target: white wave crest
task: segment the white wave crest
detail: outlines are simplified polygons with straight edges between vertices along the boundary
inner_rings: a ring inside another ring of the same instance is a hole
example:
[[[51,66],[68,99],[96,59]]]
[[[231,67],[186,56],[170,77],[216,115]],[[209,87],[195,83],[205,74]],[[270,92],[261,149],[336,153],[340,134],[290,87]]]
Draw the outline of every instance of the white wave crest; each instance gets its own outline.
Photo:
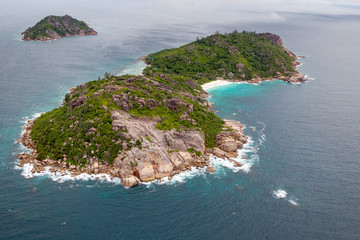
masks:
[[[254,145],[254,143],[251,137],[248,138],[248,143],[244,145],[243,149],[238,149],[238,157],[232,159],[242,164],[242,166],[238,167],[232,162],[222,158],[216,157],[215,155],[211,155],[209,160],[211,164],[215,167],[215,173],[206,173],[206,167],[200,168],[193,167],[189,170],[182,172],[173,176],[172,179],[165,177],[159,180],[158,179],[150,182],[142,182],[141,184],[145,185],[148,187],[152,187],[154,184],[159,185],[172,185],[186,182],[186,181],[195,177],[200,176],[206,177],[207,174],[222,174],[224,173],[223,169],[226,168],[230,169],[234,172],[237,172],[241,170],[245,172],[249,172],[254,163],[259,160],[257,153],[258,149]]]
[[[299,204],[296,200],[292,199],[287,200],[290,201],[288,202],[295,206],[299,206]]]
[[[282,189],[278,189],[278,190],[273,191],[273,196],[278,199],[285,198],[286,198],[287,194],[287,193],[286,191]]]
[[[244,145],[242,149],[237,150],[238,156],[235,158],[231,158],[237,162],[241,163],[242,165],[241,167],[235,166],[235,164],[225,159],[220,158],[213,155],[210,156],[210,163],[217,169],[223,167],[229,168],[230,169],[234,172],[239,172],[237,171],[241,170],[245,172],[249,172],[254,164],[255,163],[259,161],[259,157],[257,154],[258,150],[257,146],[254,145],[254,142],[250,136],[248,136],[248,142]]]
[[[261,126],[262,124],[262,127],[258,132],[260,145],[262,145],[263,142],[267,141],[266,136],[264,133],[264,131],[266,127],[266,125],[262,122],[256,122],[259,123]]]
[[[154,184],[161,185],[172,185],[186,182],[186,180],[188,180],[198,176],[202,176],[206,177],[206,167],[202,168],[191,167],[191,168],[192,169],[181,172],[180,173],[173,176],[171,180],[167,177],[165,177],[161,179],[157,179],[153,181],[149,182],[143,182],[140,184],[147,185],[148,188]]]
[[[121,184],[121,179],[116,177],[111,177],[110,175],[102,173],[100,174],[92,174],[82,173],[76,176],[73,176],[70,171],[58,172],[52,172],[50,171],[50,167],[45,167],[45,171],[32,173],[33,165],[29,163],[25,163],[23,167],[23,172],[20,174],[26,178],[29,178],[45,176],[50,178],[54,181],[58,182],[59,183],[63,183],[67,181],[84,180],[82,181],[96,180],[102,182],[107,182],[117,184]]]

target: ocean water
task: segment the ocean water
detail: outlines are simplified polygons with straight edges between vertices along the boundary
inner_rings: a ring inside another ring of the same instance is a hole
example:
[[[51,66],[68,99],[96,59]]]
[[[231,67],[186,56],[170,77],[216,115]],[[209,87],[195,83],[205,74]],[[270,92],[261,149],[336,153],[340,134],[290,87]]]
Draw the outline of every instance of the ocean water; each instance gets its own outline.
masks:
[[[215,4],[198,11],[192,10],[191,5],[171,6],[160,0],[150,3],[144,0],[133,2],[107,0],[100,4],[95,1],[63,1],[59,3],[39,1],[6,3],[0,10],[0,217],[0,239],[360,239],[360,84],[358,70],[360,51],[358,47],[360,17],[355,6],[332,6],[328,12],[295,12],[292,5],[281,5],[281,11],[268,10],[246,11],[228,0],[220,12]],[[236,168],[222,159],[211,158],[217,172],[212,174],[206,173],[205,169],[194,169],[177,176],[171,181],[159,181],[126,190],[119,182],[83,176],[83,180],[56,179],[45,175],[33,176],[16,167],[16,154],[26,150],[14,141],[20,137],[25,121],[37,114],[57,107],[70,88],[101,76],[106,72],[117,74],[127,73],[138,74],[144,65],[137,59],[151,52],[166,48],[176,47],[216,31],[229,32],[235,29],[273,32],[281,35],[286,46],[297,54],[305,56],[299,70],[309,77],[310,81],[299,85],[273,81],[256,84],[233,84],[211,89],[209,98],[220,118],[240,120],[246,127],[244,131],[251,140],[240,153],[244,167]],[[99,32],[98,36],[72,37],[45,43],[20,41],[20,33],[46,15],[66,13],[87,21]]]

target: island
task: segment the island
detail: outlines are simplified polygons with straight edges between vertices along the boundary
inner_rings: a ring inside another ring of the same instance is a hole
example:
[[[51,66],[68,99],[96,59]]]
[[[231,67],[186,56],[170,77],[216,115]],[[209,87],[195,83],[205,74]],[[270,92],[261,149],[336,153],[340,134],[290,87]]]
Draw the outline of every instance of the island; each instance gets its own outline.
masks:
[[[255,83],[260,81],[278,79],[294,83],[306,81],[306,78],[295,69],[300,64],[297,60],[299,57],[284,47],[282,40],[279,35],[270,33],[240,32],[235,31],[230,34],[215,34],[205,38],[197,39],[196,41],[181,47],[173,49],[166,49],[162,51],[148,55],[144,60],[150,65],[144,71],[145,74],[150,74],[156,72],[178,74],[184,76],[196,78],[200,83],[205,83],[216,78],[235,82],[244,81]]]
[[[40,21],[32,27],[30,27],[25,31],[21,33],[23,35],[22,40],[27,41],[46,41],[58,39],[65,37],[72,36],[98,35],[94,29],[89,27],[88,24],[83,21],[80,21],[68,15],[62,16],[55,16],[51,15],[46,17]]]
[[[200,85],[213,81],[220,77],[232,81],[247,81],[251,82],[270,79],[279,79],[290,82],[301,82],[307,80],[296,69],[297,57],[283,46],[281,39],[278,35],[268,33],[262,34],[251,32],[235,32],[227,34],[215,34],[178,48],[165,50],[143,57],[148,65],[140,76],[129,75],[117,76],[106,73],[104,77],[72,88],[66,96],[61,106],[28,122],[25,131],[20,141],[33,152],[18,154],[20,168],[27,163],[33,164],[32,172],[40,172],[48,168],[57,175],[69,171],[75,176],[83,173],[94,174],[105,173],[121,179],[123,186],[132,187],[140,183],[165,178],[171,179],[174,175],[193,167],[206,167],[208,172],[216,171],[209,161],[210,153],[226,159],[238,167],[242,165],[233,159],[248,141],[243,132],[244,126],[239,122],[232,120],[222,120],[212,111],[210,102],[206,99],[207,94]]]

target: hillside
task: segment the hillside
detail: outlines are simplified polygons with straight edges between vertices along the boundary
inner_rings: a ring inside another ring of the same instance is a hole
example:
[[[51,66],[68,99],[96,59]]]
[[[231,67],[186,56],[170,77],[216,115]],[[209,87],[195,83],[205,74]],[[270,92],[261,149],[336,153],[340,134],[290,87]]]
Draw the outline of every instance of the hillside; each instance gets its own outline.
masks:
[[[29,41],[34,40],[41,41],[45,41],[57,39],[64,37],[71,36],[97,35],[96,31],[88,26],[85,22],[75,19],[68,15],[63,16],[49,16],[43,19],[36,24],[32,27],[28,28],[25,32],[22,33],[23,36],[22,40]]]
[[[50,166],[57,165],[53,171],[63,171],[67,169],[87,173],[108,173],[115,177],[121,177],[124,186],[135,186],[139,181],[149,181],[173,175],[192,166],[208,167],[212,168],[204,155],[206,148],[214,148],[215,153],[221,156],[236,156],[236,150],[242,147],[247,140],[242,133],[243,126],[239,123],[234,121],[224,122],[211,111],[209,102],[203,98],[204,94],[199,85],[190,78],[172,75],[156,74],[147,77],[126,75],[118,77],[107,74],[104,78],[81,85],[73,89],[66,96],[62,106],[42,115],[34,121],[30,121],[27,127],[27,131],[21,141],[28,147],[34,149],[33,155],[19,155],[22,164],[29,162],[35,163],[34,172],[43,169],[43,163]]]
[[[144,71],[145,74],[150,74],[158,72],[165,73],[178,74],[184,76],[192,77],[203,83],[213,80],[218,77],[235,81],[244,80],[256,80],[277,78],[288,81],[305,81],[304,77],[298,74],[295,68],[298,63],[296,60],[297,56],[288,50],[283,46],[281,38],[277,35],[269,33],[258,34],[254,32],[243,32],[239,33],[235,32],[227,34],[215,34],[204,38],[198,39],[194,42],[174,49],[166,49],[156,53],[150,54],[145,58],[146,63],[150,65]]]

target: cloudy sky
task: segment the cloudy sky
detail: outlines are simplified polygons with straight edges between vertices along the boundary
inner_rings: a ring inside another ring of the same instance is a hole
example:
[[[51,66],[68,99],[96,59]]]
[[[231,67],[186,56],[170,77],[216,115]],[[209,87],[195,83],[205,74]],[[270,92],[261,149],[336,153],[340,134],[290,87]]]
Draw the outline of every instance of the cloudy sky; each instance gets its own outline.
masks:
[[[6,18],[6,16],[20,16],[25,19],[28,16],[33,19],[39,19],[39,17],[51,14],[55,15],[72,14],[79,17],[84,16],[94,19],[94,16],[114,18],[120,18],[126,21],[141,21],[145,26],[147,21],[155,22],[157,21],[162,24],[169,24],[179,22],[187,22],[192,24],[201,23],[217,23],[228,22],[232,20],[244,22],[279,22],[286,21],[289,13],[313,14],[328,15],[358,15],[360,18],[360,0],[101,0],[64,0],[60,1],[56,0],[12,0],[1,4],[0,17]]]
[[[154,3],[158,6],[162,6],[166,8],[172,8],[180,10],[202,10],[207,11],[210,9],[216,9],[220,11],[224,8],[232,8],[240,10],[257,11],[275,11],[298,12],[311,13],[334,14],[360,14],[360,0],[194,0],[149,0],[148,2],[152,4]]]

